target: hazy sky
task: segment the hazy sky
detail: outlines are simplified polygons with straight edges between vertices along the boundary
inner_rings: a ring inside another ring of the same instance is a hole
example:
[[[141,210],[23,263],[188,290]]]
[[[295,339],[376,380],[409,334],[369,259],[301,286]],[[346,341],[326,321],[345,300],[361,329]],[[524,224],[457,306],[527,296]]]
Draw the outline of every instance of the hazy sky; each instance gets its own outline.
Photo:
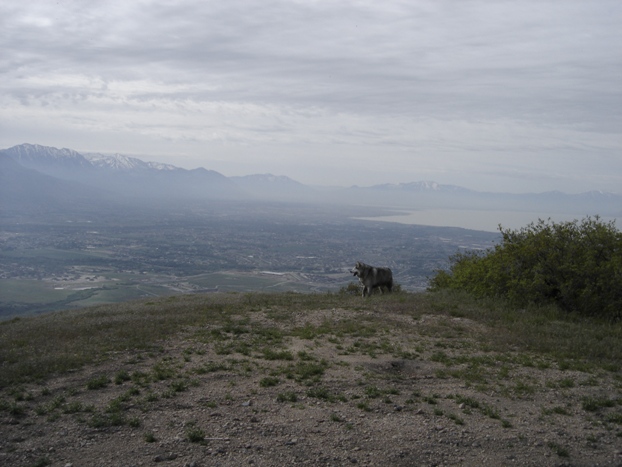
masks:
[[[0,149],[26,142],[93,152],[116,152],[188,168],[205,167],[229,176],[268,172],[289,176],[306,184],[363,185],[430,180],[486,191],[526,192],[556,190],[576,192],[598,189],[622,193],[622,2],[618,0],[412,0],[405,1],[283,0],[68,1],[5,0],[0,3]]]

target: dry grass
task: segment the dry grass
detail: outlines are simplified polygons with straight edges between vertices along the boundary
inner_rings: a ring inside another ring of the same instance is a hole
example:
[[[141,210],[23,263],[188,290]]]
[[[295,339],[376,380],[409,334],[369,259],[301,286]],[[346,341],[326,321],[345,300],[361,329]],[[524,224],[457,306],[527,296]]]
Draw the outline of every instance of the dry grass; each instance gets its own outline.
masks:
[[[308,339],[330,334],[337,340],[344,335],[360,337],[359,345],[373,352],[365,338],[400,324],[383,320],[383,314],[418,320],[427,315],[440,317],[433,324],[422,325],[422,332],[451,341],[465,332],[452,318],[466,318],[482,325],[478,338],[482,347],[498,351],[523,350],[532,355],[544,355],[556,361],[560,367],[582,369],[596,367],[619,372],[622,359],[622,325],[569,317],[551,308],[515,310],[498,301],[476,301],[465,295],[440,293],[412,294],[403,293],[365,299],[342,294],[250,294],[233,294],[189,295],[103,306],[11,320],[0,323],[0,388],[26,382],[40,382],[53,375],[105,360],[110,354],[119,351],[154,349],[176,334],[190,329],[200,333],[210,326],[220,325],[225,332],[242,334],[250,331],[251,316],[259,310],[278,322],[287,322],[293,313],[314,310],[347,309],[357,312],[375,311],[371,313],[360,313],[360,318],[333,323],[328,320],[291,328],[288,335]],[[267,352],[267,356],[280,357],[272,348],[280,337],[254,323],[254,340],[246,342],[247,351]],[[382,350],[382,341],[374,342],[377,350]],[[534,365],[538,365],[537,357],[531,357]]]

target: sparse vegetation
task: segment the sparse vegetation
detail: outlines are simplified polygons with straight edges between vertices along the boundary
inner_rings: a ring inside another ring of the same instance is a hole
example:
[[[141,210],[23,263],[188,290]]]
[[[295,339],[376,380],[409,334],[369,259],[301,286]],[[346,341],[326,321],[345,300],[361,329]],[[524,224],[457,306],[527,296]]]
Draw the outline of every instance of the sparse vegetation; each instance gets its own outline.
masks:
[[[208,447],[217,455],[226,455],[239,437],[259,436],[244,452],[253,453],[253,443],[281,442],[288,447],[300,442],[280,434],[304,423],[309,437],[326,432],[326,444],[348,431],[363,439],[380,426],[401,443],[402,430],[432,430],[431,439],[450,439],[457,430],[465,438],[478,436],[483,425],[499,439],[520,448],[524,436],[532,447],[543,431],[551,431],[540,450],[581,463],[581,453],[567,447],[569,442],[554,427],[583,427],[588,433],[579,437],[600,448],[622,435],[622,381],[619,364],[622,356],[621,323],[607,323],[597,320],[579,320],[546,306],[515,309],[502,299],[476,299],[460,291],[445,290],[432,293],[373,296],[367,300],[343,294],[223,294],[184,296],[60,313],[6,323],[0,326],[0,382],[0,420],[12,420],[1,428],[37,426],[39,431],[56,433],[76,424],[102,436],[123,436],[125,442],[164,443],[168,439],[184,438],[190,447]],[[91,333],[87,348],[79,331],[88,328]],[[270,425],[283,417],[283,428],[274,433]],[[138,339],[124,328],[140,324]],[[483,435],[469,443],[489,448]],[[9,440],[10,449],[21,450],[20,444]],[[495,449],[514,455],[499,442]],[[46,345],[51,337],[58,340],[55,346]],[[592,426],[604,427],[596,437]],[[56,463],[54,452],[46,457]],[[34,463],[34,454],[24,453]],[[167,319],[174,312],[178,320]],[[409,432],[409,439],[420,439]]]
[[[262,387],[270,387],[278,385],[280,382],[279,378],[273,377],[265,377],[260,380],[259,385]]]
[[[199,443],[205,441],[205,434],[204,430],[198,427],[193,424],[189,424],[189,425],[186,429],[186,435],[188,440],[193,443]]]
[[[298,397],[296,393],[292,391],[290,391],[283,393],[279,393],[276,400],[279,402],[296,402],[298,401]]]
[[[87,388],[90,390],[95,390],[100,389],[105,387],[110,383],[110,379],[106,376],[105,375],[101,375],[92,379],[87,382]]]

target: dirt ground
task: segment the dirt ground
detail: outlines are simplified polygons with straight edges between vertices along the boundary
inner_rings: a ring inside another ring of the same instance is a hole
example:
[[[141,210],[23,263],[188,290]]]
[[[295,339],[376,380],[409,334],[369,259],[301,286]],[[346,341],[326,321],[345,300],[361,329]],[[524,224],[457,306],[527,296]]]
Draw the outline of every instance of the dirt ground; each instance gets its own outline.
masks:
[[[622,387],[620,375],[602,370],[580,371],[563,368],[541,356],[491,351],[480,343],[481,325],[466,319],[426,315],[416,320],[404,315],[373,316],[373,312],[334,309],[299,312],[286,320],[258,312],[238,328],[189,330],[152,351],[116,353],[103,364],[53,378],[42,385],[29,385],[1,392],[5,410],[0,412],[0,466],[282,466],[289,465],[334,466],[354,465],[371,466],[615,466],[622,465]],[[254,326],[284,330],[281,338],[252,332]],[[320,323],[332,323],[341,332],[317,332]],[[376,330],[369,328],[375,323],[385,323]],[[351,325],[356,322],[368,324],[360,328]]]

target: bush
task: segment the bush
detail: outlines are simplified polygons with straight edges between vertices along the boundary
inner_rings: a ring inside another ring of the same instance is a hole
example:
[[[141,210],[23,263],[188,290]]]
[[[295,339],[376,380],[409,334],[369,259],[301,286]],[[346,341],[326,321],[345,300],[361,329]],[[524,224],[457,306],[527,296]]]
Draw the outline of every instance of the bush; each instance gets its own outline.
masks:
[[[362,289],[360,285],[360,283],[355,282],[351,282],[346,286],[344,286],[340,288],[339,293],[342,295],[361,295],[361,291]]]
[[[358,296],[362,294],[362,284],[359,282],[351,282],[346,286],[340,287],[339,294],[342,295],[354,295]],[[403,292],[401,285],[394,282],[392,289],[392,293],[398,294]],[[384,286],[383,286],[381,291],[380,288],[373,288],[372,294],[379,294],[388,293],[388,289]]]
[[[574,312],[587,316],[599,316],[614,320],[622,319],[622,233],[615,228],[614,222],[604,223],[598,217],[561,223],[541,220],[519,230],[505,230],[500,227],[502,242],[494,248],[482,253],[475,252],[461,253],[451,257],[449,271],[438,271],[429,284],[431,290],[447,288],[464,290],[478,297],[503,297],[518,305],[554,303],[566,312]]]

